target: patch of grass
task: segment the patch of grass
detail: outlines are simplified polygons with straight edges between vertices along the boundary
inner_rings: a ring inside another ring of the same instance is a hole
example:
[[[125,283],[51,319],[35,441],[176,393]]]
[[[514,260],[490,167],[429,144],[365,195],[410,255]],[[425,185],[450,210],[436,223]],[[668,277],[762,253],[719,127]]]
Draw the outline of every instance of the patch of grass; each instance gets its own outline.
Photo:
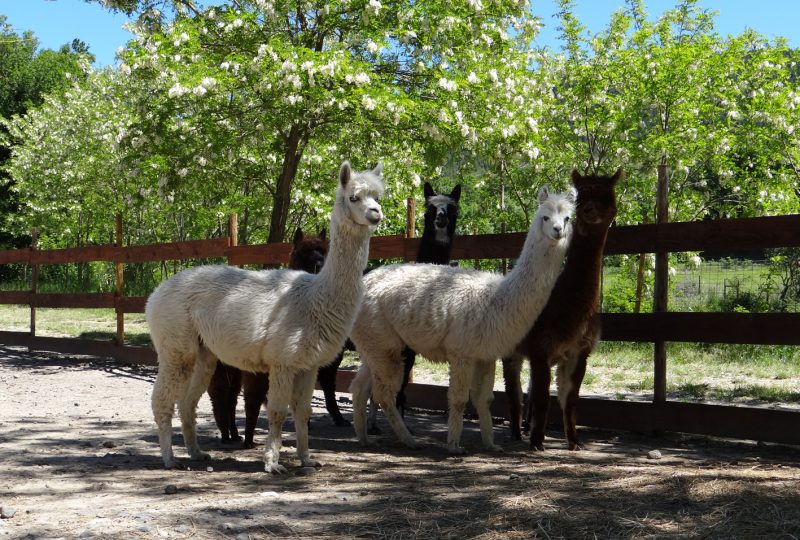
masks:
[[[800,403],[800,347],[784,346],[770,346],[669,343],[667,347],[667,371],[668,392],[671,399],[686,399],[732,401],[752,400],[773,403]],[[648,343],[601,342],[589,358],[587,371],[581,390],[582,394],[603,394],[622,398],[633,395],[647,397],[653,393],[653,345]],[[37,335],[112,340],[116,331],[116,317],[113,309],[37,309]],[[414,381],[444,385],[448,383],[448,364],[433,363],[419,355],[415,364]],[[29,331],[30,309],[26,306],[0,305],[0,330]],[[134,345],[150,344],[149,333],[143,314],[125,314],[125,341]],[[360,363],[357,353],[347,352],[342,366],[355,369]],[[496,367],[495,390],[503,390],[502,365],[498,360]],[[525,361],[522,374],[522,387],[527,388],[529,366]],[[554,374],[551,390],[556,387]]]
[[[116,315],[114,309],[71,309],[39,308],[36,312],[36,334],[42,336],[83,338],[88,339],[111,340],[116,334]],[[26,306],[16,306],[2,305],[0,309],[0,329],[10,331],[30,331],[30,309]],[[142,345],[150,343],[149,332],[143,314],[125,314],[125,340],[127,344]]]

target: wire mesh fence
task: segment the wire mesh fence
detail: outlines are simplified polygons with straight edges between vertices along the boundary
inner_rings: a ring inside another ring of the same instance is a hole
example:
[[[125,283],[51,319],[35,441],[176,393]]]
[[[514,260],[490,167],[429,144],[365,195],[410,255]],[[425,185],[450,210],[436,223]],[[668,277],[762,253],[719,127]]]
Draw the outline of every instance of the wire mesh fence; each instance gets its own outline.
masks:
[[[800,266],[795,260],[778,255],[769,259],[754,259],[724,258],[712,260],[704,260],[697,256],[670,259],[668,310],[679,312],[799,312],[800,308]],[[604,268],[602,283],[602,310],[608,312],[634,313],[651,311],[653,286],[652,255],[645,255],[641,257],[609,257]]]

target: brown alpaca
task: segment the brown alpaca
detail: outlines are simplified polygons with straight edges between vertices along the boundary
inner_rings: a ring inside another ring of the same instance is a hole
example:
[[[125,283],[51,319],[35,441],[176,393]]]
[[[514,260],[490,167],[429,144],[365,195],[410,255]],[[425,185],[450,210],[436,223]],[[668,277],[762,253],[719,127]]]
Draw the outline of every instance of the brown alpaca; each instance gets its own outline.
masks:
[[[617,213],[614,187],[623,175],[621,168],[611,177],[594,175],[582,176],[574,170],[571,179],[577,191],[576,216],[572,240],[567,252],[565,266],[557,281],[546,306],[530,331],[517,347],[513,356],[503,359],[504,377],[509,404],[512,438],[521,439],[520,420],[522,397],[520,374],[523,360],[527,357],[531,365],[527,422],[532,421],[530,444],[532,449],[543,450],[544,433],[550,397],[551,367],[557,365],[558,398],[563,411],[563,422],[569,450],[581,449],[576,430],[576,408],[581,384],[586,371],[587,359],[599,339],[600,327],[595,316],[598,310],[603,251],[609,227]]]
[[[246,420],[243,448],[254,448],[254,434],[261,407],[266,399],[268,388],[268,374],[247,372],[218,362],[215,372],[207,390],[211,399],[215,420],[220,431],[223,444],[235,443],[241,440],[235,422],[235,412],[239,393],[243,388]],[[327,244],[324,230],[316,237],[304,237],[301,230],[297,229],[293,242],[293,247],[289,261],[289,268],[316,274],[322,267],[327,251]],[[326,388],[326,402],[329,412],[337,423],[341,416],[334,398],[332,406],[328,397],[329,392]]]

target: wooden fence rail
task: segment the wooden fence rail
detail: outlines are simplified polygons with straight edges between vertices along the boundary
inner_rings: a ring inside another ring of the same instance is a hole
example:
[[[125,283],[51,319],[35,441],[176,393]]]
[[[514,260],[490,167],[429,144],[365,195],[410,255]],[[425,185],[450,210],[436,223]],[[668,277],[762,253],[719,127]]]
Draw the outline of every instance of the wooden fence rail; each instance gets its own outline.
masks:
[[[231,265],[282,265],[288,260],[291,244],[237,245],[235,236],[206,240],[123,247],[120,222],[115,245],[51,250],[23,249],[0,252],[0,264],[29,264],[34,270],[31,291],[0,291],[0,304],[18,304],[31,306],[31,332],[0,331],[0,343],[73,354],[83,354],[112,357],[125,362],[154,365],[156,360],[152,348],[123,345],[124,314],[144,312],[146,297],[127,297],[123,295],[122,270],[124,264],[196,259],[223,259]],[[647,402],[581,398],[579,422],[583,425],[638,430],[666,430],[800,444],[800,412],[673,402],[658,400]],[[601,314],[604,340],[662,343],[666,341],[800,345],[800,313],[695,313],[660,312],[643,314]],[[614,227],[609,231],[605,255],[715,250],[743,250],[800,246],[800,215]],[[35,336],[35,310],[40,307],[102,307],[115,309],[118,323],[116,340],[110,341]],[[115,263],[116,293],[53,294],[37,292],[37,271],[40,264],[82,263],[100,261]],[[522,248],[526,233],[456,236],[452,254],[454,259],[500,259],[516,257]],[[420,240],[407,235],[372,237],[369,258],[414,260]],[[427,385],[410,385],[408,395],[411,406],[442,410],[446,409],[446,388]],[[493,409],[498,416],[506,413],[506,400],[498,395]],[[340,388],[346,388],[353,372],[342,371]],[[656,365],[656,379],[666,380],[665,366]],[[550,418],[557,422],[561,415],[555,402]],[[231,230],[237,230],[233,220]]]

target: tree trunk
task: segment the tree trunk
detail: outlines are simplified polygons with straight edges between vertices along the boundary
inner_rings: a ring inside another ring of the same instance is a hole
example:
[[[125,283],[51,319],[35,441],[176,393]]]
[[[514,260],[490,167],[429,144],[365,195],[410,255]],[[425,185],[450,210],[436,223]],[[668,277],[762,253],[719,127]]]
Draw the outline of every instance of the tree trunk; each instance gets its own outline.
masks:
[[[291,200],[291,189],[304,148],[307,136],[298,124],[294,124],[284,142],[284,158],[281,172],[276,186],[269,231],[268,243],[283,242],[285,238],[285,232]]]

